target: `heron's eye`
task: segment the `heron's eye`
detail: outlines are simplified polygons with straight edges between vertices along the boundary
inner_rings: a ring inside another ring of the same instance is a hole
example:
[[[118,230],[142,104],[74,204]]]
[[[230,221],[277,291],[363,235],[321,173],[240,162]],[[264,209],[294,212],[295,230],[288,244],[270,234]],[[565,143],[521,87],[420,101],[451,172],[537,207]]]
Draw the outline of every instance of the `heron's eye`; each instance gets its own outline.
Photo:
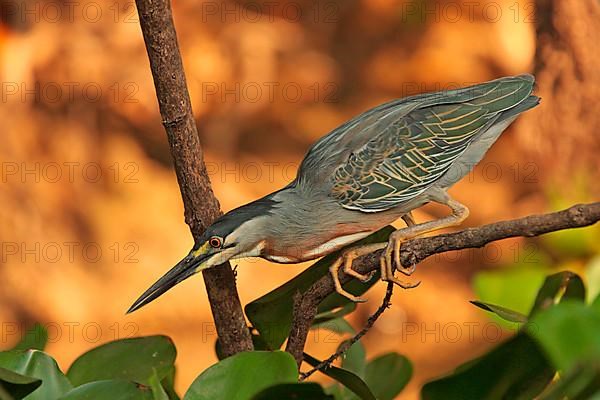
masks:
[[[222,245],[222,238],[221,238],[217,236],[214,236],[209,239],[209,243],[211,247],[216,248],[220,248]]]

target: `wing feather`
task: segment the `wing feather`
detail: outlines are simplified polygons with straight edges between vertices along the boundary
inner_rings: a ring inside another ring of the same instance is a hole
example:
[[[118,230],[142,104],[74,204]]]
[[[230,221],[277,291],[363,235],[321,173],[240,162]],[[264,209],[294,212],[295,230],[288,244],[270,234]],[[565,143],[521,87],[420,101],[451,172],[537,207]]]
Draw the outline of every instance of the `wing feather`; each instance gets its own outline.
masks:
[[[375,212],[389,209],[411,200],[428,189],[448,171],[452,165],[480,135],[501,119],[503,112],[513,109],[530,96],[534,82],[530,76],[511,77],[472,87],[471,91],[464,89],[435,97],[424,96],[422,101],[397,118],[389,121],[383,126],[374,122],[362,127],[369,131],[377,127],[379,132],[375,134],[362,130],[353,134],[364,135],[371,133],[369,140],[353,151],[333,172],[331,194],[345,208],[369,212]],[[393,109],[388,109],[375,117],[374,121],[381,121],[393,115]]]

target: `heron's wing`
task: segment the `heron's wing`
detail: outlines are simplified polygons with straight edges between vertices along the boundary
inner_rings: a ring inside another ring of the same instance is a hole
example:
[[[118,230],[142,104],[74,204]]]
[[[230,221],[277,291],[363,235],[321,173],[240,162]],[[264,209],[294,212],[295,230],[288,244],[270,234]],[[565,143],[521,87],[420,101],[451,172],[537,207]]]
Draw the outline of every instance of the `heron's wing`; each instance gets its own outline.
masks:
[[[346,161],[337,167],[332,175],[333,183],[331,194],[345,208],[369,212],[383,211],[409,201],[424,192],[443,176],[479,135],[498,122],[516,114],[510,111],[527,99],[532,91],[533,79],[529,75],[493,81],[472,87],[472,93],[438,93],[438,98],[425,97],[419,104],[400,118],[389,123],[366,143],[350,153]]]

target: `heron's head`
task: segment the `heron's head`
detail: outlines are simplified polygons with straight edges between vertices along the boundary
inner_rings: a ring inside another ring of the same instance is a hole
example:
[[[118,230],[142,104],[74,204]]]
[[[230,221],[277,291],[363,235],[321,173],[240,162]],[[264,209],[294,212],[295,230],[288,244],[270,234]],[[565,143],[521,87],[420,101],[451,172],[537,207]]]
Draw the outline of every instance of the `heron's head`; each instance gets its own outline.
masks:
[[[264,230],[267,225],[270,215],[269,210],[275,202],[262,199],[231,211],[221,217],[212,224],[197,241],[191,251],[186,256],[139,297],[126,313],[131,313],[157,298],[174,286],[193,275],[203,270],[222,264],[231,259],[260,256],[264,245],[265,235]]]

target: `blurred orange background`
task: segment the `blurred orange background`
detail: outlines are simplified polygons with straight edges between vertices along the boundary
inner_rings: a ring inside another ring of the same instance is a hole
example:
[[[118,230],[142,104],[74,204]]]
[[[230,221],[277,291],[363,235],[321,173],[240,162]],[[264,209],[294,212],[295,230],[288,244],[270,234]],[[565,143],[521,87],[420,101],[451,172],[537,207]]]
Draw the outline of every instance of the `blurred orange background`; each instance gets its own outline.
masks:
[[[201,277],[192,278],[132,316],[123,314],[135,298],[190,249],[193,241],[183,220],[183,208],[159,114],[150,70],[133,2],[84,2],[47,1],[1,2],[0,49],[0,162],[0,294],[1,348],[9,348],[34,321],[44,323],[50,331],[49,351],[65,370],[80,353],[105,341],[136,335],[164,334],[172,337],[178,349],[178,389],[181,394],[201,371],[215,362],[215,330]],[[533,1],[427,1],[389,0],[249,2],[176,0],[173,7],[189,88],[214,190],[225,211],[276,190],[294,178],[296,168],[310,143],[353,116],[384,101],[421,92],[449,89],[503,76],[535,71],[536,65],[536,9]],[[492,248],[433,257],[420,265],[415,278],[424,281],[419,288],[394,294],[393,305],[364,339],[369,357],[391,350],[406,354],[415,364],[415,376],[401,398],[416,399],[421,384],[482,352],[510,334],[467,302],[476,297],[470,284],[475,271],[494,270],[513,263],[525,246],[520,239],[493,244]],[[559,135],[541,139],[535,127],[552,116],[544,104],[555,95],[541,84],[542,105],[515,123],[469,176],[450,191],[472,210],[466,225],[472,226],[554,209],[551,193],[559,192],[566,203],[586,201],[594,197],[586,183],[595,175],[589,163],[578,169],[561,152],[539,151],[548,142],[562,143]],[[279,265],[260,260],[243,260],[237,267],[238,288],[244,305],[290,279],[308,265]],[[323,330],[310,335],[307,350],[320,357],[332,353],[343,338]],[[349,318],[359,329],[383,297],[384,285],[380,284],[368,293],[369,301]],[[442,208],[426,207],[415,214],[420,221],[444,214]],[[596,151],[590,146],[578,147],[577,158],[588,152]]]

